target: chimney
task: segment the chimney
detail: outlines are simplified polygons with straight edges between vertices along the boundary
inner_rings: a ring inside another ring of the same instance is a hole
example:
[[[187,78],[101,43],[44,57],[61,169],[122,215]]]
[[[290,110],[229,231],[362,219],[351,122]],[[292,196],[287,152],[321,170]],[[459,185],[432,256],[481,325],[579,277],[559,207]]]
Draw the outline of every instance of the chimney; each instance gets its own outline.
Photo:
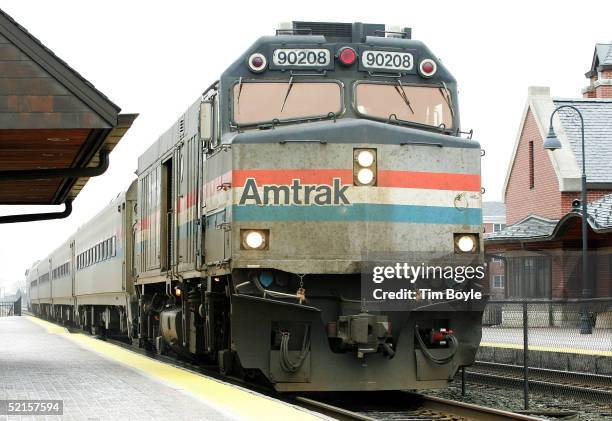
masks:
[[[585,75],[589,81],[589,85],[582,90],[583,98],[612,98],[612,42],[607,43],[596,44],[592,62],[591,69]]]

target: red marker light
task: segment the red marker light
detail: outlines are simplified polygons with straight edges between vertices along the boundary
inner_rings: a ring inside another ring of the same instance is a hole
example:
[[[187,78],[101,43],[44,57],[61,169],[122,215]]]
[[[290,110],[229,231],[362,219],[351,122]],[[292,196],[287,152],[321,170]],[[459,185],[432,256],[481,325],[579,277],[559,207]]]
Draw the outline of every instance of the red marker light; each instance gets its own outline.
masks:
[[[419,68],[421,76],[425,77],[427,78],[432,76],[436,73],[437,69],[437,64],[431,59],[425,59],[420,62]]]
[[[426,63],[424,63],[422,68],[424,73],[429,73],[433,72],[434,68],[433,64],[428,62]]]
[[[259,53],[253,53],[249,58],[247,62],[249,68],[252,72],[257,73],[263,72],[267,66],[267,62],[266,58],[263,54]]]
[[[353,48],[349,47],[344,47],[339,51],[338,58],[339,60],[343,65],[348,66],[352,65],[357,59],[357,54],[355,50]]]

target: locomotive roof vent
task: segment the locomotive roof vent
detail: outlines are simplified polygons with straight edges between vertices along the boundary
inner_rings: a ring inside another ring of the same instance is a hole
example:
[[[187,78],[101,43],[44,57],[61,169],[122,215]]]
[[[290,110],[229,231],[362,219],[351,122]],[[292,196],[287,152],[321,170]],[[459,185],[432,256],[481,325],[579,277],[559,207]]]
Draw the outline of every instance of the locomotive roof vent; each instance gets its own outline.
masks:
[[[401,28],[398,26],[391,27],[388,31],[383,24],[373,24],[357,22],[353,23],[331,22],[320,22],[294,21],[281,23],[276,32],[277,35],[321,35],[326,37],[327,41],[332,42],[364,42],[367,36],[394,37],[411,39],[411,28]]]

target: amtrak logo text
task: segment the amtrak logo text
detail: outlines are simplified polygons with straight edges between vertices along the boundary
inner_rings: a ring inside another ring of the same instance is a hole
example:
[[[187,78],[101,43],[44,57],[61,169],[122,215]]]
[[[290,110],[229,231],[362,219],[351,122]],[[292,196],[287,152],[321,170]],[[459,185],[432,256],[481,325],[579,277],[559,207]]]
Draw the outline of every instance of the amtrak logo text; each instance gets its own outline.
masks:
[[[346,195],[349,185],[342,186],[340,178],[334,178],[332,186],[323,184],[317,185],[310,184],[302,185],[299,179],[294,179],[291,185],[263,185],[263,191],[261,195],[255,178],[248,178],[245,183],[244,188],[238,205],[245,205],[250,204],[280,206],[285,205],[316,205],[320,206],[331,205],[351,205]]]

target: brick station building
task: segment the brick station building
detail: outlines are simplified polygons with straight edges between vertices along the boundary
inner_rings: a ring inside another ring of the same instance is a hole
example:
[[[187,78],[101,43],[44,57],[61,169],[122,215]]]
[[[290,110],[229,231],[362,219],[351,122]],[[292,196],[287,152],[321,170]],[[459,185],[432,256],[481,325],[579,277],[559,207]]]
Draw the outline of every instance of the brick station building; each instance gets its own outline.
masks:
[[[556,113],[552,123],[562,147],[554,151],[545,150],[543,144],[549,129],[550,114],[561,105],[571,105],[579,109],[584,118],[588,204],[589,278],[586,285],[594,297],[612,297],[612,44],[596,44],[591,68],[586,74],[590,84],[583,90],[583,98],[553,98],[548,87],[530,87],[503,188],[507,227],[495,232],[485,232],[485,253],[491,258],[503,258],[506,264],[504,294],[505,298],[541,298],[564,299],[581,297],[583,288],[581,257],[581,203],[573,203],[581,195],[581,171],[582,163],[580,118],[570,109],[563,109]],[[567,322],[566,316],[559,319],[551,318],[549,323]]]
[[[498,232],[506,228],[506,209],[503,202],[492,201],[490,202],[483,202],[483,222],[485,234]],[[488,272],[489,276],[489,290],[492,298],[504,298],[505,282],[505,269],[503,259],[499,259],[493,258],[490,263]]]

